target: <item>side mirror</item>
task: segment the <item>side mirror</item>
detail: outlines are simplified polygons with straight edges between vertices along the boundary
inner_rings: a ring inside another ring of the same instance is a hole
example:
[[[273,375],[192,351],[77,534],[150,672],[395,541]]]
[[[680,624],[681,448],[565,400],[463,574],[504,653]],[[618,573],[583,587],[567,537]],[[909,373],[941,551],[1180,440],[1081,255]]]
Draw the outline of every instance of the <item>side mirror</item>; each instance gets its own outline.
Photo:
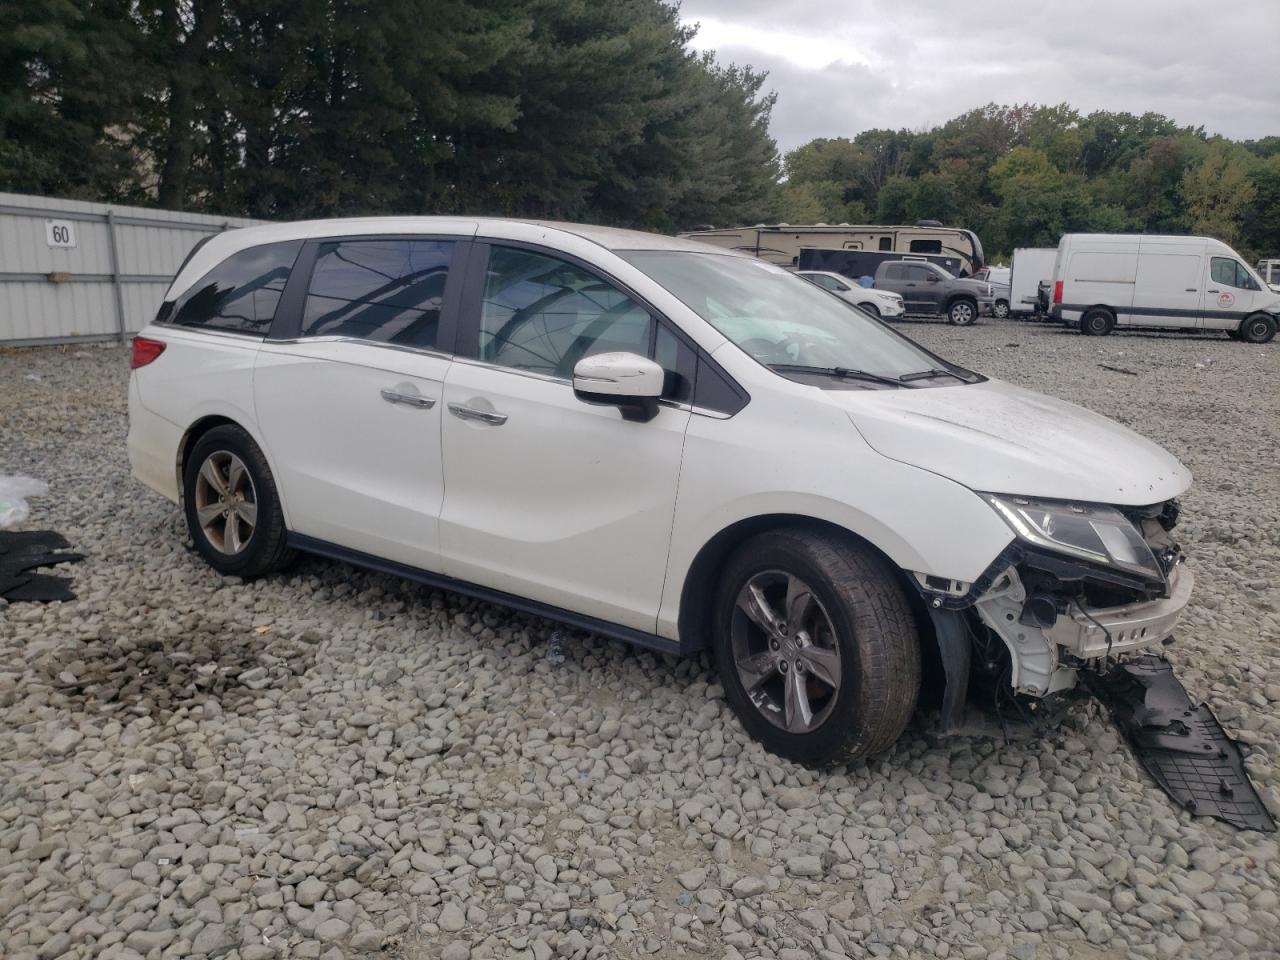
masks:
[[[574,369],[573,388],[576,396],[584,402],[618,406],[625,420],[646,422],[656,416],[665,381],[665,373],[662,367],[650,359],[629,352],[615,352],[593,355],[579,360]]]

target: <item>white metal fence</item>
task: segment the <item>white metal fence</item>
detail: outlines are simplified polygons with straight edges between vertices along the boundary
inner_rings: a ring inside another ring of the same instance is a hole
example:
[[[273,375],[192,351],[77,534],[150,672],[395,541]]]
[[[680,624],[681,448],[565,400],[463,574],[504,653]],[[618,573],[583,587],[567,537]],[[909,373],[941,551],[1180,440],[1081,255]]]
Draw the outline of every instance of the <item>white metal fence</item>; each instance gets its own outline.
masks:
[[[0,345],[30,345],[71,341],[123,339],[143,326],[155,315],[167,286],[191,247],[205,235],[258,221],[0,192]]]

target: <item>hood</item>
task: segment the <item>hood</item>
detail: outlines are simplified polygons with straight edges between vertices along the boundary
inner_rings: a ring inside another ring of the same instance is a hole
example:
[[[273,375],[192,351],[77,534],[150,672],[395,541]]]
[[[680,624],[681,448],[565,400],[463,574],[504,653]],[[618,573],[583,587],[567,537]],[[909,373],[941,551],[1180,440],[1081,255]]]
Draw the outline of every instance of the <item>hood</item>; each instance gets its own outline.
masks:
[[[1121,505],[1149,505],[1180,495],[1190,486],[1191,474],[1177,459],[1156,444],[1116,422],[1075,405],[992,379],[981,384],[879,391],[828,391],[827,396],[847,409],[851,420],[870,446],[884,456],[942,475],[977,491]]]

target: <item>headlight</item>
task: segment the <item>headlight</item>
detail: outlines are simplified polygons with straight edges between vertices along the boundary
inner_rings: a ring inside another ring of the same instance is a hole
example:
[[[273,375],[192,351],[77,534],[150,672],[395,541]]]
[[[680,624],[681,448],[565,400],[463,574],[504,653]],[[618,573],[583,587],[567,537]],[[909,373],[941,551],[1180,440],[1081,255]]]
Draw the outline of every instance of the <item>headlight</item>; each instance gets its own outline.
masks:
[[[1090,562],[1163,580],[1163,575],[1150,549],[1131,522],[1117,510],[1108,506],[1041,500],[1004,495],[984,494],[986,500],[1025,543]]]

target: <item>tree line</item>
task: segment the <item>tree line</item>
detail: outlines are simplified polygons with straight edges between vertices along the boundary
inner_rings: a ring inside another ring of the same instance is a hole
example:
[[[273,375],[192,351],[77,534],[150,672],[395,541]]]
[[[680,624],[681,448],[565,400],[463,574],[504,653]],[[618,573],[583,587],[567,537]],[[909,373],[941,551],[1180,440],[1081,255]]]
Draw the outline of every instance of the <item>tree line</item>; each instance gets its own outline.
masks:
[[[0,189],[279,219],[387,212],[460,212],[605,221],[669,230],[697,222],[736,222],[760,217],[779,177],[779,160],[767,127],[774,97],[763,89],[764,75],[747,67],[724,66],[690,48],[692,29],[680,23],[676,6],[650,0],[27,0],[0,4]]]
[[[986,105],[926,131],[872,129],[851,138],[814,139],[781,158],[767,128],[775,101],[763,73],[694,51],[675,4],[661,0],[27,0],[0,3],[0,189],[272,219],[383,213],[467,213],[585,220],[669,231],[705,224],[895,222],[931,219],[976,230],[991,256],[1022,246],[1052,245],[1067,231],[1200,232],[1220,237],[1248,255],[1280,256],[1280,136],[1238,143],[1153,113],[1080,112],[1068,106]]]
[[[1242,142],[1207,135],[1202,127],[1181,126],[1163,115],[1099,111],[1085,115],[1067,105],[1050,106],[989,104],[927,131],[871,129],[852,138],[815,139],[784,156],[785,181],[779,188],[778,213],[785,222],[907,223],[929,218],[976,230],[990,258],[1023,246],[1054,246],[1066,231],[1207,234],[1233,245],[1246,257],[1280,256],[1280,136]]]

